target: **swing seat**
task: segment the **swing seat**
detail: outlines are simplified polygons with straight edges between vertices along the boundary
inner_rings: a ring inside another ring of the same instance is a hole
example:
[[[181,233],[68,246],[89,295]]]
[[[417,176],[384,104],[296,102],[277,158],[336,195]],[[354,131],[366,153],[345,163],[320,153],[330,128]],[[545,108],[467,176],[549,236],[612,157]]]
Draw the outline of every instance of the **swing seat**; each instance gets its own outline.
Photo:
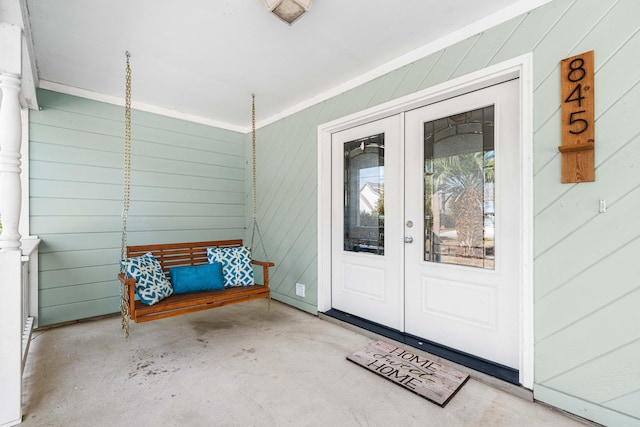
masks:
[[[149,321],[243,302],[257,299],[266,298],[270,304],[270,296],[268,268],[273,267],[275,263],[252,260],[252,264],[262,268],[263,284],[255,284],[251,286],[231,287],[219,290],[202,291],[175,295],[170,296],[153,305],[146,305],[135,299],[135,279],[129,277],[124,273],[119,273],[118,278],[124,287],[124,295],[128,297],[130,318],[137,323]],[[149,252],[153,254],[159,262],[166,277],[169,278],[169,268],[207,264],[207,248],[212,247],[226,248],[231,247],[242,247],[242,240],[224,240],[216,241],[126,246],[126,254],[128,258],[141,256]]]

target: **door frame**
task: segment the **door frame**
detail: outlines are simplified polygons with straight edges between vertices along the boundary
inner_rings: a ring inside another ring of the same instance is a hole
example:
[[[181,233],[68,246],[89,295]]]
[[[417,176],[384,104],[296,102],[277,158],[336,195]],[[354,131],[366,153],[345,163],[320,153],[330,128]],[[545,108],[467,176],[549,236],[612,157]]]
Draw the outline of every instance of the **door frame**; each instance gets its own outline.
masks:
[[[333,133],[393,115],[400,114],[402,123],[401,137],[404,141],[404,112],[515,78],[519,78],[519,92],[521,106],[520,127],[520,141],[522,145],[521,165],[522,169],[522,223],[523,237],[521,245],[523,260],[519,273],[521,286],[520,293],[520,382],[525,388],[533,389],[534,367],[534,335],[533,331],[534,317],[533,294],[533,117],[533,75],[532,52],[512,59],[382,104],[320,125],[317,132],[318,152],[318,312],[324,312],[331,309],[331,179],[331,137]]]

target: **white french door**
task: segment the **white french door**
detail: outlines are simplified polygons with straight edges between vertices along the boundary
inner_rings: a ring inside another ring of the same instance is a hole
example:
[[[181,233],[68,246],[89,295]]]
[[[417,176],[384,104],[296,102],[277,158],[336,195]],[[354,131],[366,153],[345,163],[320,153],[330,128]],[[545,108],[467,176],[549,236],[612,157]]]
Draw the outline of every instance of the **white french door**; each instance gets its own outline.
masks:
[[[368,320],[396,329],[401,330],[403,317],[402,286],[402,244],[398,237],[402,232],[401,179],[402,150],[400,134],[401,127],[400,116],[394,116],[340,132],[332,135],[332,307]]]
[[[522,164],[521,160],[519,83],[516,79],[333,134],[331,140],[331,307],[408,334],[518,370],[520,366],[520,305],[522,253]]]
[[[405,234],[413,238],[413,242],[405,244],[405,332],[518,370],[519,364],[519,334],[521,242],[521,151],[519,123],[518,79],[507,82],[408,112],[405,121],[406,135],[405,177],[406,181]]]

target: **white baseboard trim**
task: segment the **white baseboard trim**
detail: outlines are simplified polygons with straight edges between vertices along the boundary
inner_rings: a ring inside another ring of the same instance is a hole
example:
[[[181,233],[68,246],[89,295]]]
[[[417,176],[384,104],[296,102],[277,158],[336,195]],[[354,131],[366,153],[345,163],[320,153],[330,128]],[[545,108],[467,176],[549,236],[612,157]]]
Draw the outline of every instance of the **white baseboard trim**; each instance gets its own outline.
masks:
[[[630,427],[637,427],[640,423],[640,419],[619,412],[584,400],[538,384],[534,384],[534,399],[554,407],[575,415],[580,418],[607,426]]]

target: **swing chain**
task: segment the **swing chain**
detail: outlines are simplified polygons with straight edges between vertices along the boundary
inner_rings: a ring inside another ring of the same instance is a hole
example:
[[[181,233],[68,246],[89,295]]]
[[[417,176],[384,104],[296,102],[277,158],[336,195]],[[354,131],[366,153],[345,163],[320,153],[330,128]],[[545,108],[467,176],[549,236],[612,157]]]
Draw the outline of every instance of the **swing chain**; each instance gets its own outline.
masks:
[[[124,150],[124,163],[123,167],[124,173],[124,180],[122,222],[121,260],[126,260],[127,232],[127,221],[130,202],[130,197],[131,167],[130,163],[131,159],[131,77],[130,54],[127,50],[126,55],[126,80],[125,103],[125,127]],[[125,340],[129,338],[129,326],[130,316],[129,307],[130,302],[128,293],[125,292],[124,284],[121,284],[120,291],[120,303],[122,327],[124,331]],[[120,271],[124,273],[124,267],[121,262]]]
[[[257,204],[256,177],[257,173],[256,160],[256,135],[255,94],[252,94],[252,180],[252,191],[253,213],[253,219],[255,223],[257,216]]]
[[[253,248],[256,231],[258,235],[264,255],[265,255],[265,261],[268,257],[264,244],[263,238],[257,220],[257,182],[256,151],[256,129],[255,98],[255,94],[252,94],[252,191],[253,213],[253,224],[251,242],[251,248]]]

